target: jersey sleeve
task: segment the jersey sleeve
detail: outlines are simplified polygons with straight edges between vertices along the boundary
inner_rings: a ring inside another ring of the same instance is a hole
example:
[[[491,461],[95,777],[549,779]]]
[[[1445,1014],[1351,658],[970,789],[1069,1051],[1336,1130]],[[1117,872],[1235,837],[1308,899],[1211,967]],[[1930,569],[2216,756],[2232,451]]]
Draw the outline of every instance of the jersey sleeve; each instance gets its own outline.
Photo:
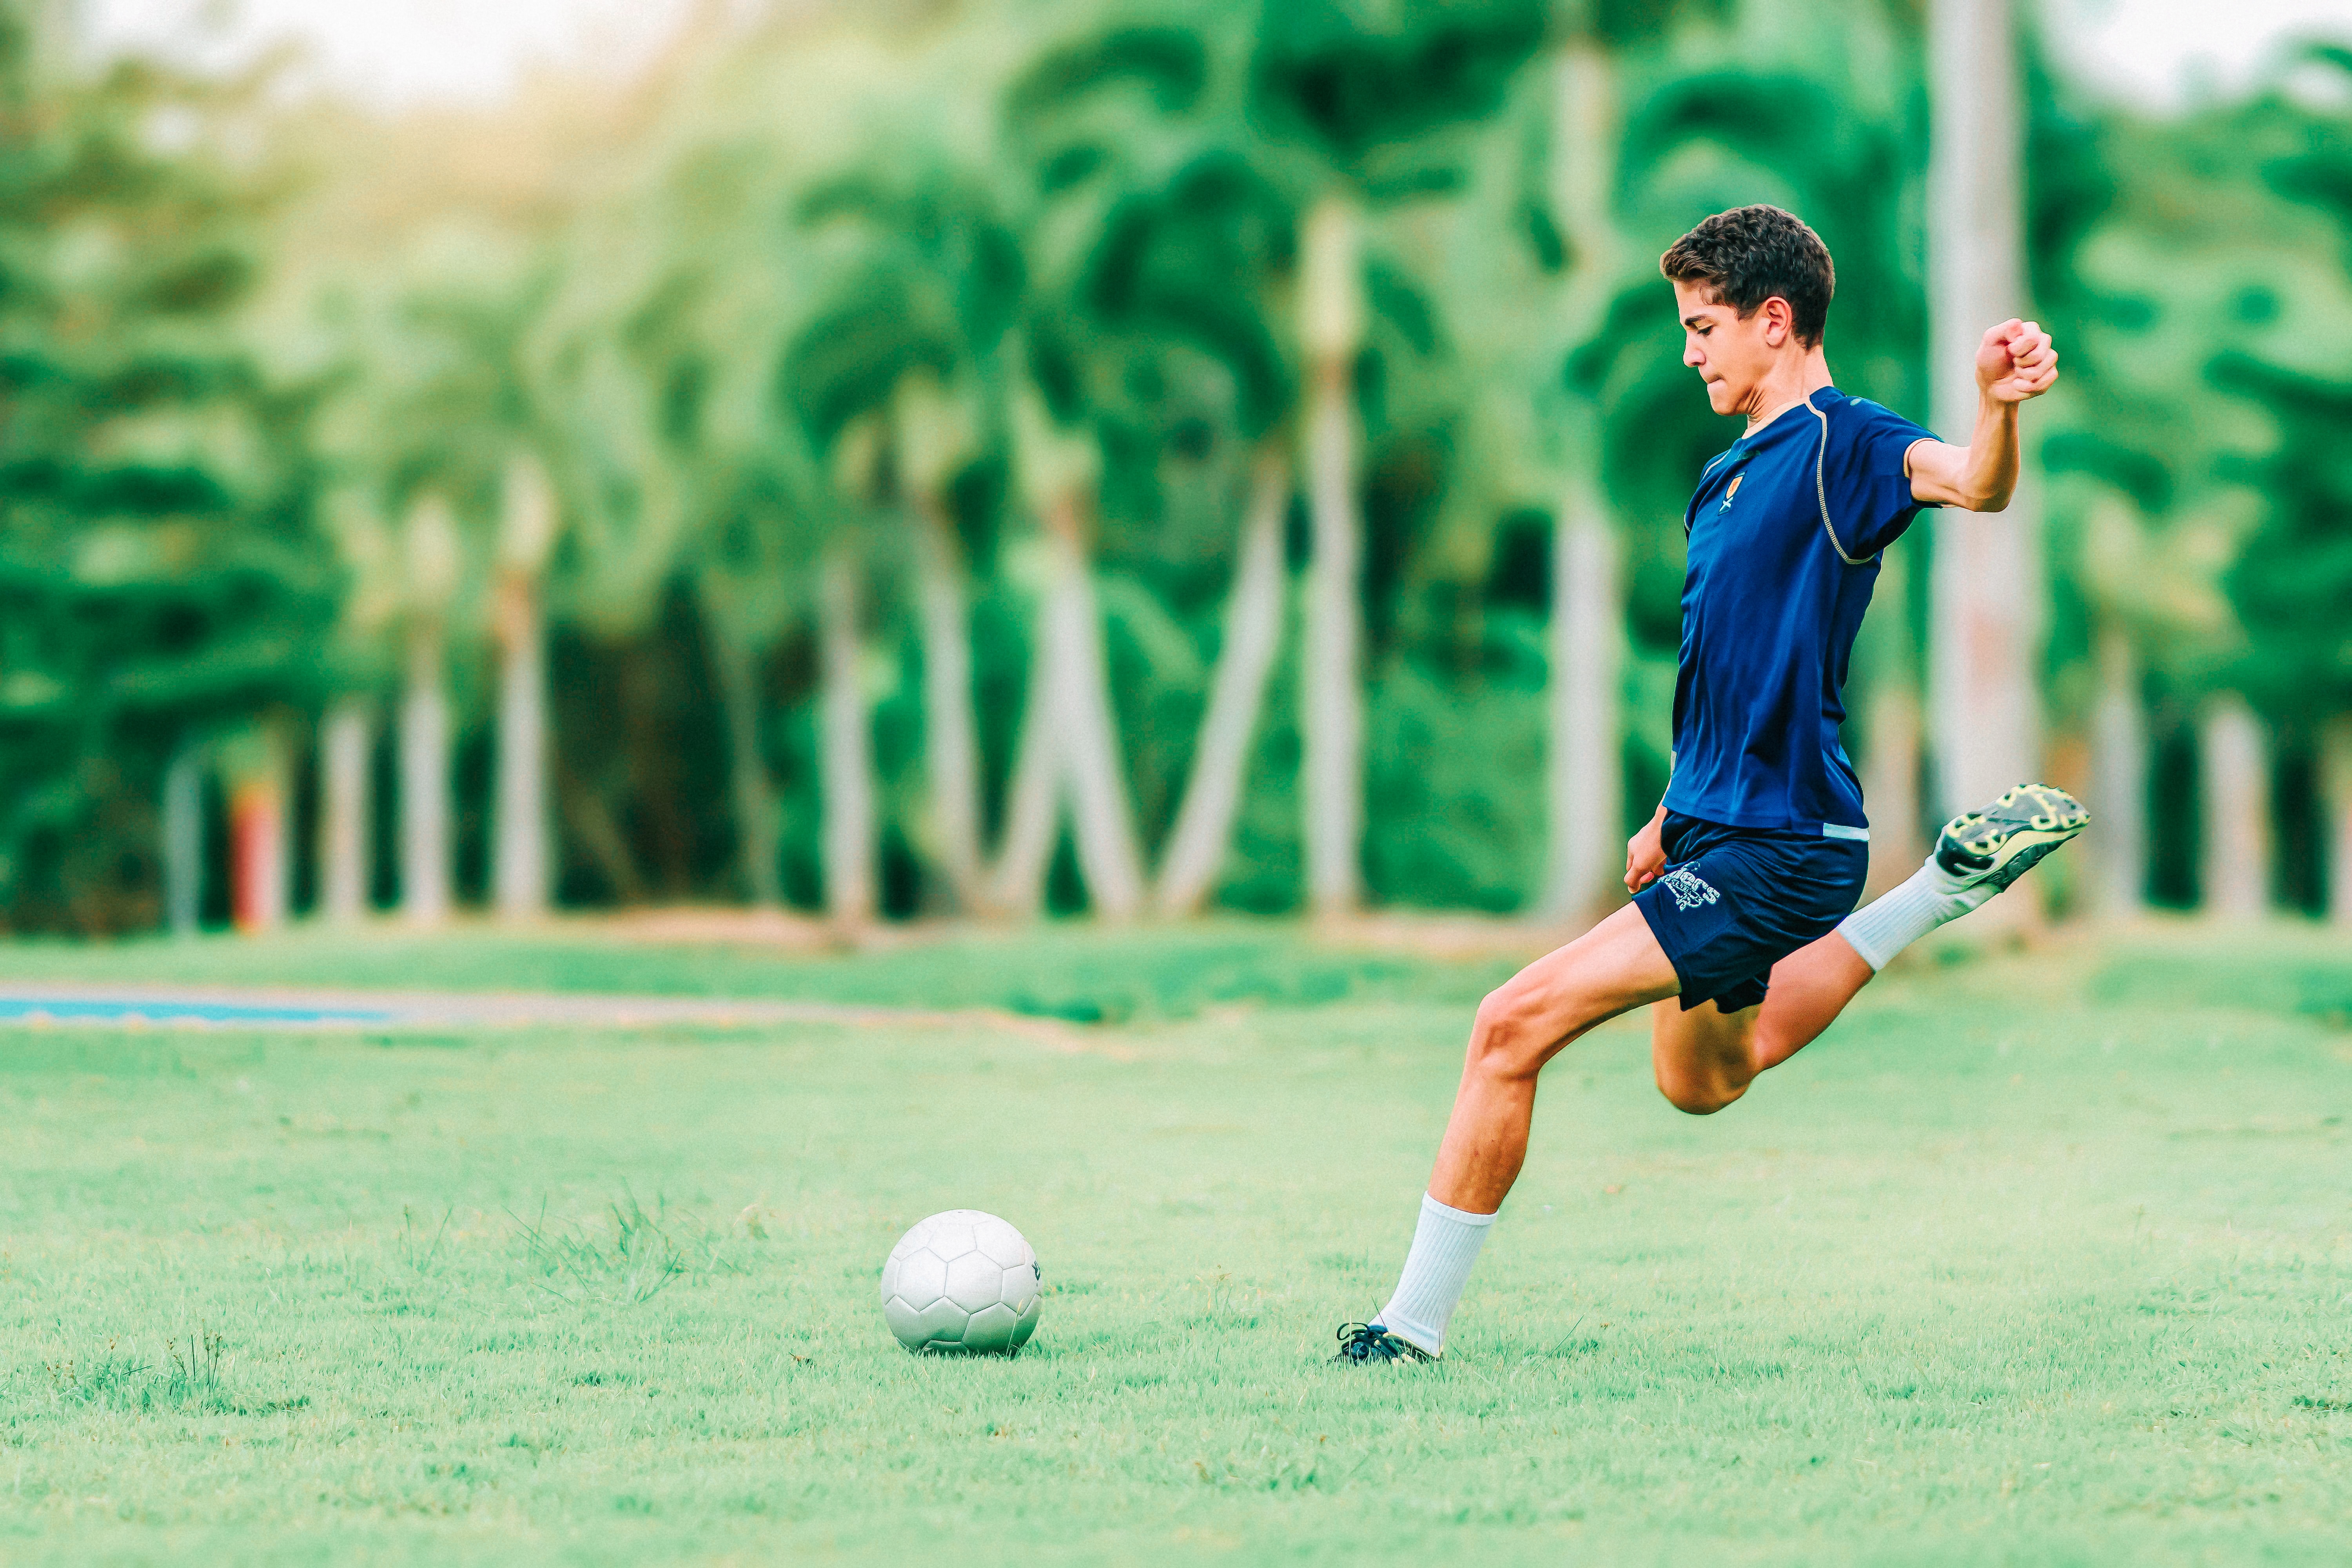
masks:
[[[1931,432],[1873,402],[1846,398],[1828,412],[1829,440],[1823,464],[1822,487],[1832,527],[1846,553],[1860,560],[1874,554],[1901,537],[1924,504],[1913,497],[1911,481],[1905,472],[1905,458],[1914,442],[1935,438]]]

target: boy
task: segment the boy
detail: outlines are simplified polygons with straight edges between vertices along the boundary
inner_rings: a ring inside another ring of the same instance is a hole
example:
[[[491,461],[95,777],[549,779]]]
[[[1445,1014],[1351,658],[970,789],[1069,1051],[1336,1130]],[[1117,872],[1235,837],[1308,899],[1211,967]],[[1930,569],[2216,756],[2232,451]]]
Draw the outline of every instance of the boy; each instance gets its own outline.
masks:
[[[1685,1112],[1712,1115],[1815,1037],[1896,952],[1942,922],[1978,907],[2088,824],[2087,813],[2063,791],[2027,784],[1948,825],[1922,870],[1866,909],[1850,915],[1866,873],[1868,832],[1858,782],[1838,739],[1846,665],[1885,548],[1926,505],[2002,510],[2018,481],[2018,408],[2055,382],[2057,354],[2038,325],[2014,319],[1987,331],[1976,357],[1979,405],[1969,445],[1953,447],[1885,409],[1836,391],[1822,347],[1834,279],[1831,256],[1811,229],[1784,210],[1756,205],[1706,218],[1660,258],[1686,334],[1684,363],[1700,374],[1716,413],[1746,416],[1746,433],[1706,468],[1685,519],[1689,545],[1670,784],[1653,819],[1629,844],[1626,879],[1635,898],[1580,939],[1527,967],[1479,1005],[1459,1089],[1398,1288],[1373,1322],[1342,1327],[1339,1360],[1359,1363],[1434,1359],[1477,1252],[1524,1160],[1538,1073],[1554,1054],[1593,1026],[1639,1005],[1654,1005],[1653,1065],[1661,1093]]]

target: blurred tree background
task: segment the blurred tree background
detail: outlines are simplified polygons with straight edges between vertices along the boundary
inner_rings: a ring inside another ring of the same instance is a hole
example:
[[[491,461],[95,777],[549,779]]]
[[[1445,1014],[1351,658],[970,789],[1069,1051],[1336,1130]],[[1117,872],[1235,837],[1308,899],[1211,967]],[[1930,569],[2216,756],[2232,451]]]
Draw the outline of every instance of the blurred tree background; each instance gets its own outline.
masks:
[[[1919,6],[1803,0],[982,0],[706,8],[627,86],[541,72],[498,109],[374,111],[131,61],[85,68],[53,5],[0,0],[0,917],[11,931],[90,933],[282,921],[713,900],[818,912],[845,927],[929,916],[1447,908],[1576,917],[1606,901],[1616,847],[1664,787],[1688,487],[1733,434],[1692,384],[1654,256],[1706,213],[1761,199],[1804,215],[1840,262],[1829,353],[1843,387],[1927,417],[1931,48]],[[2053,888],[2064,909],[2352,911],[2352,54],[2315,46],[2256,92],[2159,121],[2089,98],[2048,70],[2028,27],[2019,51],[2024,266],[2068,376],[2027,421],[2039,471],[2041,755],[2102,815],[2100,850]],[[1882,847],[1899,859],[1932,827],[1936,755],[1918,718],[1934,629],[1924,527],[1890,555],[1849,702]]]

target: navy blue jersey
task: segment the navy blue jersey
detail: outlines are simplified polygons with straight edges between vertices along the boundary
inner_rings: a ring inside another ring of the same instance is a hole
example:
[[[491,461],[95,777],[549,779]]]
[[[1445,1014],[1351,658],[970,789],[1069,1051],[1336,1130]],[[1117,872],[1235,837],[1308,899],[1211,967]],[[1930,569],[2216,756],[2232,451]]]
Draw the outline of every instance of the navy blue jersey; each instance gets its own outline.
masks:
[[[1878,552],[1902,534],[1919,509],[1905,472],[1906,452],[1931,433],[1876,405],[1827,388],[1746,436],[1708,465],[1685,515],[1688,553],[1675,711],[1675,763],[1664,803],[1671,812],[1718,825],[1852,838],[1867,837],[1860,785],[1838,737],[1850,653],[1879,571]]]

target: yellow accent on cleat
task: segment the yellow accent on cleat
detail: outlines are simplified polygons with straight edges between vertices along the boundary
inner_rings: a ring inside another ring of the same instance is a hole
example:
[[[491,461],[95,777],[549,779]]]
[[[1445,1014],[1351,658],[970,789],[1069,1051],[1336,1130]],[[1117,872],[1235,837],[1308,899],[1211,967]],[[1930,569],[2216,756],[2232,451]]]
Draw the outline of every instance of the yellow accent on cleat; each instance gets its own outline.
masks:
[[[1947,824],[1939,834],[1934,858],[1938,866],[1967,886],[1990,885],[1997,889],[2011,885],[2038,861],[2084,830],[2091,821],[2087,810],[2068,793],[2045,784],[2016,785],[1980,811],[1961,814]]]

